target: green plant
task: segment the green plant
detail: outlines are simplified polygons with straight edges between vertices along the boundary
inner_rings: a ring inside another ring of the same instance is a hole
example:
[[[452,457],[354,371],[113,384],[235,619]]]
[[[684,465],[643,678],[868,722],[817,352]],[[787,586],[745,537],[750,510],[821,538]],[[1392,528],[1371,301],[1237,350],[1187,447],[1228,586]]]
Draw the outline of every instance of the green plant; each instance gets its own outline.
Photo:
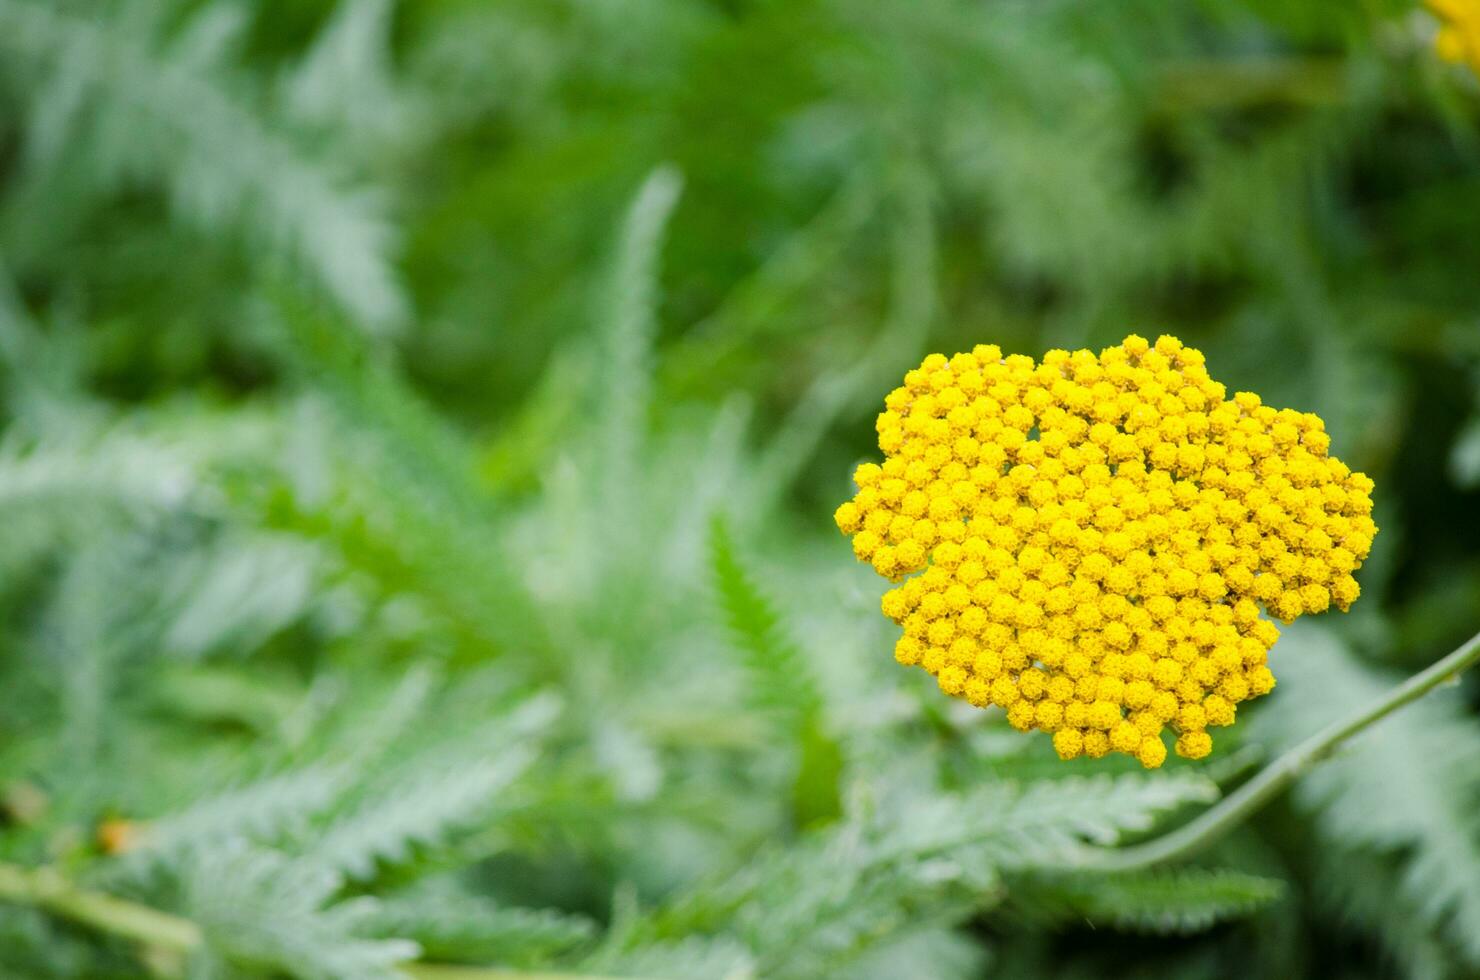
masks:
[[[0,0],[0,974],[21,977],[848,977],[1100,976],[1130,965],[1148,976],[1345,975],[1466,976],[1478,967],[1471,883],[1480,875],[1470,760],[1480,745],[1472,680],[1438,691],[1356,736],[1344,717],[1366,722],[1460,666],[1480,593],[1472,430],[1478,404],[1476,80],[1433,56],[1433,22],[1399,2],[861,2],[123,2]],[[928,349],[1098,347],[1130,331],[1176,334],[1207,352],[1225,381],[1325,417],[1340,456],[1373,475],[1379,537],[1361,575],[1364,598],[1338,630],[1292,629],[1273,654],[1281,683],[1206,759],[1146,774],[1109,759],[1064,763],[992,714],[962,713],[893,664],[874,577],[855,567],[826,519],[867,446],[879,391]]]

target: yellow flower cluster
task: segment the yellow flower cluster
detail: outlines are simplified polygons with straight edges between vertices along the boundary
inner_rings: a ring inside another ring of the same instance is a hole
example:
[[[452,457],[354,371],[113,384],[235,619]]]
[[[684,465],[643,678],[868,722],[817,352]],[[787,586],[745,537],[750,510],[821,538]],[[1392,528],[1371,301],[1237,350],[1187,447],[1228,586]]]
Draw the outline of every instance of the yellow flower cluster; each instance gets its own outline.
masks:
[[[1134,335],[1103,352],[1050,350],[1039,363],[986,344],[951,358],[932,353],[887,398],[876,425],[883,464],[863,463],[854,474],[859,492],[834,515],[858,557],[900,585],[883,595],[882,612],[903,626],[895,658],[934,674],[943,691],[978,706],[999,705],[1015,728],[1048,731],[1061,758],[1123,752],[1154,769],[1167,757],[1162,732],[1172,726],[1179,755],[1200,759],[1212,749],[1207,728],[1233,724],[1238,703],[1269,692],[1276,682],[1265,661],[1279,630],[1261,611],[1287,623],[1303,614],[1350,606],[1360,592],[1353,576],[1373,542],[1371,480],[1328,455],[1329,439],[1318,416],[1264,406],[1257,395],[1242,392],[1225,401],[1225,387],[1208,376],[1202,354],[1165,335],[1153,345]]]
[[[1458,63],[1467,63],[1480,74],[1480,0],[1427,0],[1427,5],[1442,21],[1435,43],[1439,55],[1447,60]]]

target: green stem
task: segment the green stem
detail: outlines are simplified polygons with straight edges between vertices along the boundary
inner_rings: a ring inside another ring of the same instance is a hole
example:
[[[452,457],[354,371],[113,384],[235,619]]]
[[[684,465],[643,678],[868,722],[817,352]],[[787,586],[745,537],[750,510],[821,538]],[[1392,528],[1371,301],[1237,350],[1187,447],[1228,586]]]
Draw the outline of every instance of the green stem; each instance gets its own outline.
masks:
[[[70,920],[159,949],[182,952],[192,949],[202,942],[202,932],[195,923],[136,903],[77,888],[51,868],[28,869],[0,863],[0,900],[38,907]]]
[[[0,901],[36,907],[61,917],[140,944],[146,948],[180,954],[187,953],[201,945],[204,938],[200,927],[190,920],[140,904],[76,887],[51,867],[30,869],[0,862]],[[532,972],[493,967],[476,967],[414,962],[398,968],[411,980],[609,980],[602,977],[564,973]]]
[[[1213,842],[1262,807],[1320,761],[1330,756],[1342,743],[1399,708],[1419,698],[1480,661],[1480,636],[1479,632],[1447,656],[1400,685],[1347,720],[1333,724],[1285,753],[1228,797],[1187,824],[1151,841],[1116,850],[1086,851],[1074,865],[1075,870],[1117,872],[1137,870],[1188,856]],[[76,887],[51,868],[29,869],[0,862],[0,901],[32,906],[155,949],[184,954],[203,942],[201,928],[189,920],[136,903]],[[404,965],[401,970],[412,980],[604,980],[595,976],[423,963]]]
[[[1262,807],[1320,761],[1332,755],[1341,744],[1395,710],[1419,698],[1480,661],[1480,632],[1449,654],[1348,719],[1334,723],[1283,754],[1237,790],[1184,826],[1154,839],[1122,849],[1086,851],[1075,865],[1076,870],[1119,872],[1137,870],[1189,856],[1223,836]]]

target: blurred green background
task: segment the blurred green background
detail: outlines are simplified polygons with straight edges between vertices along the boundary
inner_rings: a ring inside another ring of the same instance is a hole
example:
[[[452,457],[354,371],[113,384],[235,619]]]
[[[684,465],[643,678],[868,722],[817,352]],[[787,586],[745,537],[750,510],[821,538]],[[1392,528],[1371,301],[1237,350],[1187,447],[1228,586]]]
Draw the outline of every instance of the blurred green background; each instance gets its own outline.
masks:
[[[1274,754],[1448,651],[1480,624],[1480,80],[1433,54],[1434,18],[1400,0],[1120,0],[654,0],[0,1],[0,977],[525,978],[1480,977],[1480,688],[1473,677],[1389,719],[1230,837],[1181,866],[1113,877],[1073,871],[1075,854],[1183,821]],[[885,393],[923,354],[995,342],[1011,353],[1112,344],[1130,332],[1174,334],[1204,350],[1216,379],[1325,418],[1338,455],[1376,479],[1379,534],[1355,610],[1292,627],[1271,655],[1280,688],[1244,714],[1209,760],[1144,774],[1117,761],[1057,763],[1047,741],[941,697],[927,676],[895,666],[877,579],[830,525]]]

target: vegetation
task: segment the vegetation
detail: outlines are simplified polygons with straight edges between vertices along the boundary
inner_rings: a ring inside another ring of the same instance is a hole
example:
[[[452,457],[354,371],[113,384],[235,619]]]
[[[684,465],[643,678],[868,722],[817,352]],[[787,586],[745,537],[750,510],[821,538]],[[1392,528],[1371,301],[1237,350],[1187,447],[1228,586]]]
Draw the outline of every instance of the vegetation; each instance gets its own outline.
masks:
[[[1456,648],[1480,623],[1480,78],[1434,53],[1437,20],[1408,2],[815,0],[0,2],[0,975],[33,978],[979,977],[1475,976],[1480,966],[1480,687],[1473,676],[1402,708],[1229,832],[1148,866],[1117,868],[1105,852],[1186,823],[1275,757]],[[878,580],[831,525],[886,391],[928,351],[1103,346],[1132,333],[1173,333],[1206,352],[1216,378],[1325,419],[1337,454],[1374,478],[1378,535],[1352,613],[1303,620],[1270,653],[1279,686],[1240,715],[1208,759],[1145,772],[1130,758],[1058,762],[1047,735],[1023,736],[894,663]]]

